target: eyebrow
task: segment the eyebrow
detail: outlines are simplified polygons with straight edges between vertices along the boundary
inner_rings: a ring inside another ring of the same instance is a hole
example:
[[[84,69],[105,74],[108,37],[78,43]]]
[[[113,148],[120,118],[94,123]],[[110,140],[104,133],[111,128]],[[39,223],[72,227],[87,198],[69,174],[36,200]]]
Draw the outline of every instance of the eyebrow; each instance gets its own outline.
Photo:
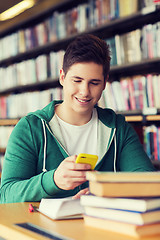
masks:
[[[78,76],[72,76],[72,78],[76,78],[78,80],[83,80],[85,79]],[[101,82],[101,80],[99,79],[93,79],[95,78],[89,80],[92,81]]]

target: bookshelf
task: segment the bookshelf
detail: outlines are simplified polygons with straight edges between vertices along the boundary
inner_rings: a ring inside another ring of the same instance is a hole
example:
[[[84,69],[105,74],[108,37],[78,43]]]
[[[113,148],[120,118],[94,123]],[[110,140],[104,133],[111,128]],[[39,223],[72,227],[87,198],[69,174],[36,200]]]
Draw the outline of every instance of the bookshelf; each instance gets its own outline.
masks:
[[[67,45],[77,36],[82,33],[91,33],[100,37],[106,40],[118,34],[120,36],[128,32],[134,31],[138,28],[140,29],[147,24],[154,24],[160,21],[160,8],[156,7],[154,8],[150,8],[146,11],[145,9],[140,10],[128,16],[122,17],[114,17],[110,20],[108,19],[102,24],[97,23],[92,26],[90,25],[81,32],[76,31],[63,37],[58,38],[53,41],[47,41],[44,44],[35,46],[22,52],[18,52],[13,56],[8,56],[0,59],[0,68],[6,68],[12,65],[31,59],[35,59],[41,55],[49,55],[53,51],[57,52],[66,49]],[[73,1],[75,0],[70,0],[52,1],[46,0],[45,3],[42,2],[33,9],[23,15],[5,23],[0,28],[0,40],[20,30],[24,30],[28,28],[32,28],[36,25],[44,21],[55,12],[63,13],[77,7],[80,4],[94,3],[93,1],[81,0]],[[160,74],[160,56],[131,63],[124,63],[120,65],[111,66],[110,73],[110,79],[114,80],[118,80],[122,77],[126,77],[134,75],[145,74]],[[58,77],[47,76],[47,78],[42,81],[20,85],[11,86],[4,89],[0,89],[0,97],[7,96],[11,94],[18,94],[27,92],[42,91],[47,89],[61,87],[58,81]],[[138,123],[140,125],[156,123],[157,125],[160,120],[160,110],[158,109],[156,114],[146,114],[145,116],[141,110],[131,111],[125,111],[119,112],[126,116],[126,120],[134,125]],[[0,119],[0,126],[15,125],[19,119]],[[0,153],[4,151],[4,149],[0,149]]]
[[[151,114],[144,114],[142,110],[138,110],[126,111],[116,112],[119,113],[125,116],[126,120],[126,121],[131,122],[142,122],[146,123],[150,121],[152,122],[153,120],[153,122],[156,121],[160,121],[160,109],[156,109],[156,115],[149,113]]]

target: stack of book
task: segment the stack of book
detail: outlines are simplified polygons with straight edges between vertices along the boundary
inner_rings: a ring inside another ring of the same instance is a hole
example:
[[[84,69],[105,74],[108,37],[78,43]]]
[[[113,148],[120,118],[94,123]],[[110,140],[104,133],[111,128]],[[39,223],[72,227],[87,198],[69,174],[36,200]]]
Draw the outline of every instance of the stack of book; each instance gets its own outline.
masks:
[[[109,231],[134,237],[141,237],[157,235],[160,237],[160,172],[131,173],[123,172],[118,173],[104,172],[87,172],[87,179],[89,180],[90,194],[81,196],[80,200],[81,204],[84,208],[84,220],[86,225],[92,227],[98,228]]]

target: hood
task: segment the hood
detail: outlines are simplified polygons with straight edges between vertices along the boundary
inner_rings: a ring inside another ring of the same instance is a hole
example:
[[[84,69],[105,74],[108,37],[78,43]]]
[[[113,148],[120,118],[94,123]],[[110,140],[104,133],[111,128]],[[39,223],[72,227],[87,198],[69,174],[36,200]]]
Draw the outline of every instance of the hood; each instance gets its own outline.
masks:
[[[59,104],[63,102],[62,100],[57,100],[55,101],[50,102],[47,106],[46,105],[43,109],[39,110],[36,110],[38,111],[28,113],[28,115],[32,115],[36,116],[41,119],[45,121],[46,122],[50,122],[50,121],[53,117],[55,113],[55,105]]]

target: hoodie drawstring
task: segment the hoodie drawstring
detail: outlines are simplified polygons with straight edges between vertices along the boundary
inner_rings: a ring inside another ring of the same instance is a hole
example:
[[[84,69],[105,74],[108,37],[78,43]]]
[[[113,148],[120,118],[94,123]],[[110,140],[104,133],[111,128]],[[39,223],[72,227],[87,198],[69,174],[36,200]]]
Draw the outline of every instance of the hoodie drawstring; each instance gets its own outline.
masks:
[[[115,148],[114,153],[114,172],[116,172],[116,147],[117,149],[116,144],[116,136],[114,136],[114,146],[115,144],[114,148],[115,146],[114,150]]]
[[[44,154],[43,163],[43,167],[42,171],[44,172],[48,171],[46,169],[46,142],[47,144],[46,135],[46,130],[44,120],[41,119],[43,128],[44,138]]]
[[[43,167],[42,171],[44,172],[48,171],[46,169],[46,146],[47,142],[46,135],[46,130],[44,120],[41,119],[43,128],[44,136],[44,154],[43,163]],[[116,172],[116,147],[117,149],[116,144],[116,136],[114,136],[114,146],[115,144],[114,153],[114,172]]]

